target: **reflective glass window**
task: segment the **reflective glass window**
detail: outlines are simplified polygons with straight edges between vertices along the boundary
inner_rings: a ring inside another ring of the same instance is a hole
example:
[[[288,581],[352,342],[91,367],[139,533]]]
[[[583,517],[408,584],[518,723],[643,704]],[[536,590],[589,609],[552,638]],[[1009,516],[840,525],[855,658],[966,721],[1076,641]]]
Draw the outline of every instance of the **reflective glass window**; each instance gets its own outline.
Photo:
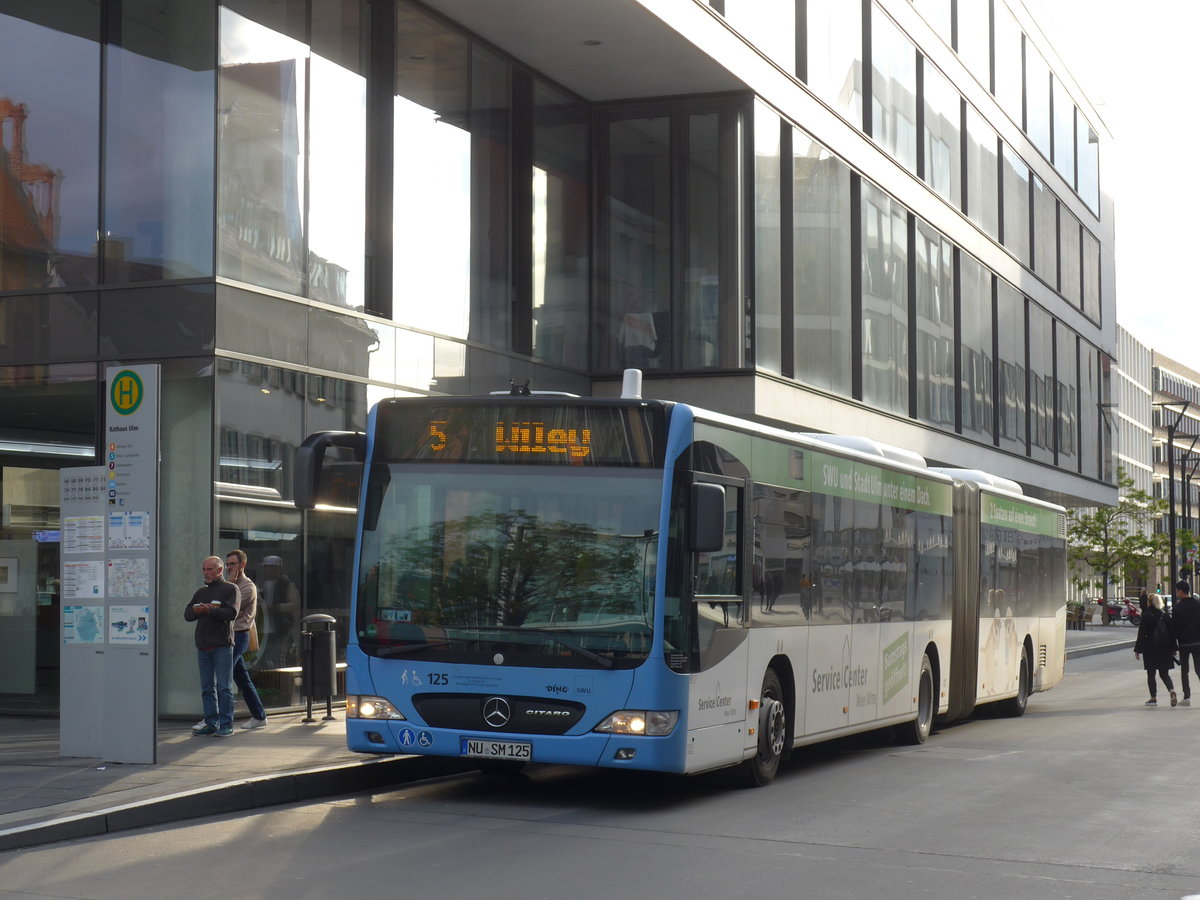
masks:
[[[952,431],[955,424],[955,319],[953,261],[953,245],[934,228],[921,220],[916,221],[916,299],[916,340],[917,416],[920,420]]]
[[[787,71],[793,71],[796,57],[795,47],[796,33],[795,21],[797,4],[794,0],[724,0],[724,13],[726,21],[750,41],[761,52]]]
[[[290,293],[301,293],[304,273],[304,151],[306,130],[307,47],[304,43],[303,3],[293,0],[281,5],[259,0],[237,0],[221,7],[219,20],[218,133],[218,275]]]
[[[0,302],[0,364],[39,364],[96,358],[98,336],[98,296],[92,290],[68,293],[54,292],[27,296],[7,295]]]
[[[740,140],[739,117],[732,113],[698,113],[687,116],[688,153],[684,164],[685,244],[683,278],[683,367],[688,368],[721,367],[739,364],[741,309],[734,276],[738,242],[737,160]]]
[[[1045,281],[1052,286],[1057,286],[1058,245],[1057,224],[1057,199],[1052,191],[1039,177],[1033,175],[1033,197],[1034,211],[1033,234],[1033,261],[1034,271]]]
[[[970,219],[992,238],[999,240],[999,175],[997,163],[998,141],[996,133],[969,103],[966,107],[967,146],[966,166],[967,170],[966,208]]]
[[[1021,28],[1004,2],[996,2],[994,6],[994,36],[995,84],[994,95],[1001,106],[1018,126],[1022,124],[1023,90],[1022,52],[1023,36]]]
[[[755,365],[776,373],[781,372],[782,359],[781,306],[781,183],[780,118],[759,101],[754,106],[754,253]]]
[[[962,433],[991,443],[993,432],[994,377],[993,371],[992,298],[992,273],[980,263],[965,253],[960,253],[960,293],[961,357],[960,403],[962,415]]]
[[[1072,99],[1061,82],[1056,76],[1052,76],[1053,138],[1053,163],[1068,185],[1075,186],[1075,153],[1076,145],[1074,129],[1075,121],[1075,109]]]
[[[671,155],[670,118],[666,116],[613,120],[607,128],[608,184],[606,215],[608,251],[607,286],[599,326],[603,366],[612,370],[627,367],[650,369],[670,366],[672,337],[671,308]]]
[[[1055,433],[1054,404],[1055,399],[1053,319],[1050,315],[1034,303],[1029,303],[1027,308],[1029,353],[1028,362],[1030,425],[1029,423],[1030,457],[1043,462],[1053,462]]]
[[[863,401],[879,408],[902,414],[908,414],[908,298],[907,210],[876,187],[864,182],[862,193],[862,364]]]
[[[1050,70],[1040,52],[1027,39],[1025,46],[1026,132],[1033,144],[1049,160],[1051,153]]]
[[[1057,399],[1057,446],[1059,467],[1074,471],[1078,470],[1078,428],[1079,424],[1078,409],[1078,338],[1072,331],[1058,322],[1055,327],[1057,346],[1055,364]]]
[[[214,6],[183,0],[126,0],[119,8],[121,44],[107,47],[106,67],[105,178],[103,237],[104,281],[110,283],[197,277],[213,274],[213,207],[215,68],[214,49],[216,22]]]
[[[998,444],[1001,448],[1024,455],[1026,451],[1026,396],[1027,376],[1025,334],[1025,300],[1021,293],[1002,279],[997,281],[997,350],[999,365],[998,401],[1000,405]]]
[[[588,110],[538,81],[533,87],[533,166],[531,174],[532,210],[532,352],[535,357],[572,368],[588,368],[587,330],[580,325],[587,322],[590,270],[589,133]]]
[[[852,391],[851,362],[852,305],[851,300],[852,250],[851,175],[845,164],[801,132],[793,130],[792,181],[793,213],[792,251],[793,255],[795,376],[801,381],[849,397]]]
[[[990,53],[991,33],[990,0],[957,0],[957,40],[956,49],[963,62],[985,88],[990,89]]]
[[[217,358],[217,418],[220,428],[218,474],[219,489],[225,493],[253,494],[261,499],[292,500],[294,452],[304,437],[304,413],[307,387],[304,374],[288,369],[243,361]]]
[[[862,17],[860,4],[836,0],[807,0],[807,84],[813,92],[854,125],[861,128],[863,124],[862,97]]]
[[[916,126],[916,49],[891,20],[878,6],[872,5],[871,81],[872,109],[871,131],[873,138],[899,162],[909,170],[915,172],[917,139]]]
[[[924,94],[924,179],[931,188],[957,208],[961,208],[962,179],[961,174],[961,124],[962,116],[960,95],[947,78],[925,60],[923,86]]]
[[[1029,168],[1021,158],[1006,144],[1002,144],[1003,202],[1004,218],[1003,243],[1024,265],[1031,265],[1030,251]]]
[[[310,104],[308,183],[308,296],[324,302],[359,310],[365,307],[366,136],[366,51],[362,44],[366,13],[360,0],[313,0],[311,7],[311,47],[309,84]]]
[[[1077,307],[1082,307],[1081,259],[1081,227],[1077,218],[1064,207],[1059,208],[1060,259],[1060,280],[1059,289],[1064,298]]]
[[[60,527],[60,468],[92,465],[95,461],[97,433],[97,366],[93,363],[0,367],[0,507],[5,512],[0,522],[0,541],[8,574],[0,598],[0,705],[4,710],[42,713],[58,709],[60,696],[59,666],[61,646],[59,626],[63,590],[60,581],[62,544],[56,536]]]
[[[1101,278],[1100,269],[1101,257],[1099,240],[1086,228],[1082,230],[1083,298],[1082,307],[1085,314],[1094,322],[1099,323],[1101,319]]]
[[[1099,159],[1099,135],[1077,108],[1076,113],[1076,129],[1078,186],[1078,193],[1094,214],[1099,214]]]
[[[470,266],[472,217],[471,50],[469,40],[411,4],[401,1],[396,8],[396,91],[394,99],[393,280],[393,317],[405,324],[454,337],[467,338],[470,321]]]
[[[913,5],[932,28],[949,46],[952,42],[952,0],[913,0]]]
[[[0,290],[26,290],[61,285],[89,285],[98,282],[96,251],[98,220],[100,101],[97,85],[100,77],[99,2],[70,5],[21,3],[20,14],[0,14],[0,212]]]

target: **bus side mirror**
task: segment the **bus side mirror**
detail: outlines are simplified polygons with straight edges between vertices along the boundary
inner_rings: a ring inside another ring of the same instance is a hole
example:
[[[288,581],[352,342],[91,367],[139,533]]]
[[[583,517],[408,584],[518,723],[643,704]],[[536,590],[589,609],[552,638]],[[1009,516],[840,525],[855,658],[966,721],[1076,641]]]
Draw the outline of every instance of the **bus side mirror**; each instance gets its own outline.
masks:
[[[692,552],[713,552],[723,549],[726,541],[725,524],[725,492],[723,486],[704,483],[696,483],[691,486],[691,510],[689,544]]]
[[[294,505],[299,509],[312,509],[316,506],[322,466],[327,448],[333,445],[353,450],[356,461],[361,462],[365,459],[366,435],[359,432],[319,432],[308,436],[296,451],[294,463],[295,468],[293,481]]]

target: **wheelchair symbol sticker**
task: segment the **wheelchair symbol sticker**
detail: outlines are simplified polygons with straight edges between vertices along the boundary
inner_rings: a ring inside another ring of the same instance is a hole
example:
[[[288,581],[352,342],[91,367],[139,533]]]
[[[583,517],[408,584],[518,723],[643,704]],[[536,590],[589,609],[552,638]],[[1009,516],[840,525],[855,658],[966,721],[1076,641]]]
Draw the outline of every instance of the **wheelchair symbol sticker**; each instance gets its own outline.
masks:
[[[423,748],[428,748],[432,746],[433,742],[433,737],[431,733],[427,731],[421,731],[418,735],[418,744]]]

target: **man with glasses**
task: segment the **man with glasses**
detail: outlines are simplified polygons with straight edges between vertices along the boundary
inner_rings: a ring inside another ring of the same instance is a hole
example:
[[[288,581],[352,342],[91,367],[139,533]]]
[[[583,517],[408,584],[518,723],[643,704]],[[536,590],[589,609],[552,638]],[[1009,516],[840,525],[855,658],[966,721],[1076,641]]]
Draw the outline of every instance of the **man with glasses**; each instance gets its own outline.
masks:
[[[240,593],[240,606],[233,625],[234,636],[232,677],[248,707],[251,717],[241,728],[248,730],[256,729],[267,725],[266,712],[243,657],[247,651],[252,629],[256,629],[255,622],[257,606],[257,587],[245,574],[247,555],[238,548],[227,553],[225,563],[226,569],[225,580],[237,587]]]
[[[210,556],[201,563],[204,586],[195,592],[184,611],[184,620],[195,623],[195,640],[204,713],[204,726],[193,729],[193,734],[225,737],[233,734],[233,705],[232,682],[233,654],[233,621],[237,615],[240,599],[238,588],[222,579],[223,565],[220,557]]]

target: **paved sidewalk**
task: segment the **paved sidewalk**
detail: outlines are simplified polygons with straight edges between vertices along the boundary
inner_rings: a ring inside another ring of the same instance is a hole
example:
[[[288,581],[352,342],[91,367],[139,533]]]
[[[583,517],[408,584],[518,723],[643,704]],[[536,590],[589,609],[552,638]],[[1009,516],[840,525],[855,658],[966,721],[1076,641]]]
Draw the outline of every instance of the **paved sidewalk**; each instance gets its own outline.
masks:
[[[239,728],[232,738],[192,737],[189,722],[160,722],[156,765],[107,764],[98,759],[65,759],[58,756],[59,726],[57,718],[0,718],[0,851],[56,841],[387,786],[472,768],[460,760],[405,756],[367,756],[349,751],[345,744],[344,709],[335,709],[335,721],[322,721],[323,709],[314,712],[317,722],[304,724],[302,712],[272,715],[268,727],[248,732]],[[1086,630],[1066,632],[1067,658],[1132,647],[1137,630],[1128,624],[1088,625]]]
[[[59,724],[56,718],[0,717],[0,851],[56,841],[386,786],[466,769],[461,761],[407,756],[369,756],[346,749],[344,710],[335,708],[336,721],[322,721],[323,707],[313,723],[303,723],[304,712],[271,715],[267,727],[246,732],[239,727],[230,738],[193,737],[188,722],[160,722],[156,765],[106,763],[99,759],[63,758],[58,756]]]

